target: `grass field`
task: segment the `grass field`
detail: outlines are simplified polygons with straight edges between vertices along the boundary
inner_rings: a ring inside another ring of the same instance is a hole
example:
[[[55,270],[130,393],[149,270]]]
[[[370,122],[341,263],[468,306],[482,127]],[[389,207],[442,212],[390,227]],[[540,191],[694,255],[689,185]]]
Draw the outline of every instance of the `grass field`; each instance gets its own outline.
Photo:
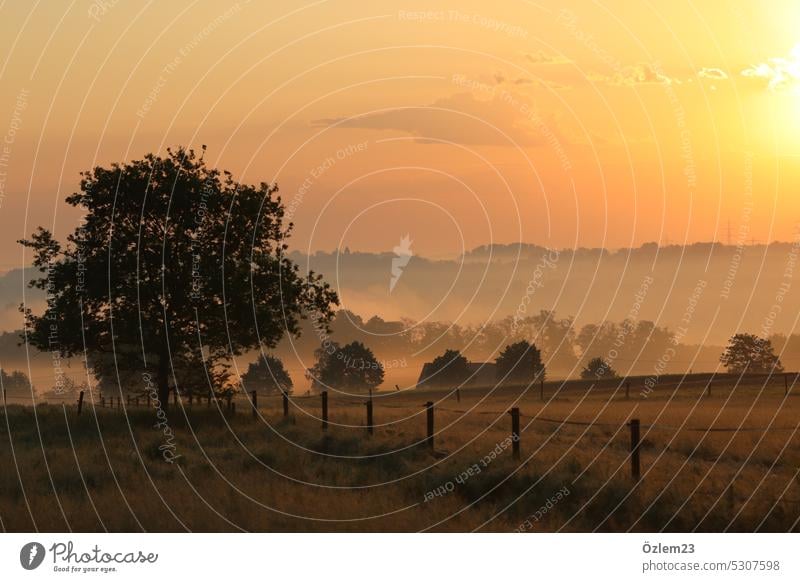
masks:
[[[702,377],[683,384],[661,384],[647,397],[633,378],[629,398],[611,386],[589,390],[585,383],[547,384],[543,403],[538,389],[460,390],[460,403],[450,391],[413,391],[375,395],[375,434],[366,435],[364,399],[330,395],[330,429],[321,431],[319,397],[293,399],[289,418],[284,418],[278,398],[261,398],[258,420],[246,400],[239,400],[235,415],[202,404],[169,409],[160,427],[152,410],[141,407],[124,410],[86,407],[79,418],[73,405],[43,404],[36,408],[8,405],[0,422],[0,518],[3,531],[559,531],[797,531],[800,518],[800,437],[795,429],[800,418],[800,392],[785,396],[782,379],[765,385],[755,380],[733,387],[732,381],[716,381],[708,397]],[[630,475],[630,417],[642,421],[641,479],[636,485]],[[509,442],[511,406],[521,408],[521,460],[514,460]],[[425,401],[435,401],[435,450],[426,447]],[[164,449],[176,459],[166,462]]]

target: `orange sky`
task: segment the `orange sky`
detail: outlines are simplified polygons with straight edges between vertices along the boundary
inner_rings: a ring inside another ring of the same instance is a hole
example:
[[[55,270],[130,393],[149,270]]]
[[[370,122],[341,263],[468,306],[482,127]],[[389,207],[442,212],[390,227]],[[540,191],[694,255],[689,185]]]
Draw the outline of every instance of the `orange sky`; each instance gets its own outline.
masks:
[[[62,202],[76,187],[80,169],[131,159],[178,144],[208,145],[208,158],[245,181],[278,181],[297,225],[294,248],[388,251],[408,232],[418,255],[441,256],[486,243],[523,241],[554,246],[637,246],[643,242],[726,241],[729,221],[735,242],[740,230],[756,240],[790,239],[797,223],[800,146],[800,4],[791,0],[760,2],[695,0],[665,3],[504,1],[398,2],[151,2],[4,3],[0,9],[0,222],[0,271],[20,264],[22,254],[14,241],[44,223],[62,237],[78,218]]]

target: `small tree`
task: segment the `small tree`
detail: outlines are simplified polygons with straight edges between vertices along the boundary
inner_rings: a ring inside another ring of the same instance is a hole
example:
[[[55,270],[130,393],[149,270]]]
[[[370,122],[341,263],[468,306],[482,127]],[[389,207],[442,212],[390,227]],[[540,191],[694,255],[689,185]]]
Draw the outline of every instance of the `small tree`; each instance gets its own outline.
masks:
[[[581,379],[588,379],[617,378],[618,376],[617,372],[612,368],[610,364],[600,357],[595,357],[590,360],[586,366],[581,372]]]
[[[752,334],[742,333],[732,336],[726,349],[720,357],[720,362],[727,368],[730,373],[782,373],[784,369],[780,360],[776,354],[770,341]]]
[[[425,381],[433,385],[458,385],[463,383],[468,379],[470,374],[468,364],[466,357],[462,355],[460,351],[448,349],[444,354],[435,358],[431,364],[427,367],[428,375]]]
[[[316,350],[315,354],[317,358],[316,364],[308,370],[307,377],[318,386],[326,387],[348,391],[364,392],[376,387],[382,383],[384,378],[384,371],[383,366],[375,357],[372,351],[361,342],[355,341],[341,347],[336,342],[332,342]]]
[[[278,358],[268,354],[262,354],[258,360],[250,364],[247,371],[242,377],[243,382],[246,390],[261,390],[267,393],[287,392],[291,392],[293,384],[291,378],[285,368],[282,361]]]
[[[540,350],[528,342],[524,340],[507,346],[496,359],[496,377],[498,381],[510,383],[529,383],[544,378],[545,368],[542,362]]]

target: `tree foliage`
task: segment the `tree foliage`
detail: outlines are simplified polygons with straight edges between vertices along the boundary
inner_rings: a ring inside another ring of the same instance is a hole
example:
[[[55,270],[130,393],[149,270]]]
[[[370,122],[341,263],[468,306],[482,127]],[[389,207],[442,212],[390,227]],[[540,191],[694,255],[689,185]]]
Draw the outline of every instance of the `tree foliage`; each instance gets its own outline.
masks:
[[[746,333],[742,333],[732,336],[727,347],[720,358],[720,362],[727,368],[730,373],[779,373],[783,371],[783,366],[775,352],[770,340]]]
[[[581,379],[611,379],[619,377],[617,371],[612,368],[610,364],[602,358],[598,357],[594,357],[589,360],[585,368],[581,372]]]
[[[66,198],[67,203],[85,213],[82,222],[63,244],[42,227],[21,244],[33,251],[33,262],[42,274],[29,284],[46,292],[46,310],[38,315],[22,306],[26,321],[25,339],[40,349],[60,352],[62,356],[87,356],[98,376],[116,382],[119,371],[127,372],[141,386],[144,373],[155,377],[160,399],[165,406],[171,385],[178,386],[181,375],[208,383],[206,372],[224,369],[229,358],[256,347],[273,348],[284,334],[298,334],[300,320],[310,311],[318,312],[322,321],[329,321],[337,296],[314,272],[305,275],[284,255],[292,225],[284,223],[284,208],[275,186],[263,183],[256,186],[235,182],[230,173],[211,168],[194,151],[181,148],[161,156],[149,154],[142,159],[82,173],[79,191]]]
[[[542,362],[540,350],[527,341],[523,340],[505,347],[496,360],[496,377],[498,382],[513,383],[527,383],[544,379],[545,368]]]
[[[331,388],[347,392],[362,392],[376,387],[382,383],[384,378],[384,371],[383,366],[376,358],[371,349],[360,342],[355,341],[342,346],[335,342],[330,342],[325,346],[319,348],[315,353],[317,360],[315,365],[308,370],[307,377],[318,386],[325,388]]]
[[[448,349],[441,355],[435,358],[426,369],[426,384],[444,386],[456,386],[462,384],[469,378],[470,374],[467,358],[457,350]]]
[[[242,378],[246,391],[255,390],[263,391],[270,393],[291,392],[293,385],[291,378],[280,359],[274,356],[267,354],[261,354],[257,360],[249,365],[248,369]]]

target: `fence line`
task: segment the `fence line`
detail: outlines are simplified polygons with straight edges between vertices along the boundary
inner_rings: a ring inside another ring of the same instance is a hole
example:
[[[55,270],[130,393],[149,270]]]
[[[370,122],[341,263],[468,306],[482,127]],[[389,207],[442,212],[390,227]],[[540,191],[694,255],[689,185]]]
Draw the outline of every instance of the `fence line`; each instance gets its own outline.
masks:
[[[640,424],[641,428],[651,430],[664,430],[694,432],[753,432],[776,431],[800,431],[800,423],[792,426],[722,427],[688,427],[659,424]],[[520,417],[535,422],[573,426],[613,428],[619,427],[621,423],[571,420],[524,414],[520,412]],[[383,408],[394,409],[417,410],[420,404],[395,405],[389,404],[379,404],[379,400],[370,400],[365,397],[363,403],[355,400],[347,403],[352,405],[369,403],[369,420],[371,421],[375,412]],[[434,406],[436,411],[464,415],[487,415],[499,418],[510,412],[510,408],[506,410],[463,410]],[[324,429],[330,424],[328,418],[330,406],[326,391],[319,395],[298,397],[277,395],[278,398],[282,398],[284,406],[293,400],[321,397],[323,413],[322,418]],[[122,399],[118,397],[110,397],[108,402],[103,397],[88,403],[94,408],[121,409]],[[89,401],[82,402],[82,391],[73,398],[66,398],[53,403],[55,404],[85,406]],[[150,408],[150,404],[140,404],[137,397],[127,397],[125,408]],[[235,405],[230,397],[216,398],[220,403],[224,403],[227,410],[231,410]],[[253,398],[251,393],[250,403],[252,407],[253,417],[257,418],[255,411],[262,409]],[[7,396],[6,400],[17,400],[30,401],[30,398],[19,396]],[[191,401],[187,404],[182,402],[180,406],[191,410]],[[288,406],[283,407],[284,416],[288,416]]]
[[[641,429],[652,430],[665,430],[708,433],[719,432],[755,432],[800,430],[800,423],[794,426],[784,427],[684,427],[656,424],[642,424],[638,418],[633,418],[623,424],[619,423],[557,419],[537,415],[533,416],[521,414],[519,407],[512,407],[503,411],[473,411],[436,407],[434,402],[428,401],[423,405],[426,415],[426,436],[424,442],[431,451],[435,452],[435,437],[434,424],[436,411],[466,415],[471,414],[492,415],[499,421],[506,413],[511,415],[511,427],[510,434],[513,458],[518,461],[521,457],[520,448],[523,431],[535,421],[560,425],[611,428],[619,429],[626,424],[630,430],[630,451],[629,456],[632,482],[638,483],[641,476],[640,452],[641,448]],[[371,436],[374,432],[374,403],[371,394],[368,399],[349,401],[345,404],[366,404],[366,423],[367,433]],[[318,394],[321,399],[321,418],[323,431],[327,431],[329,424],[329,403],[327,390]],[[259,419],[257,393],[250,392],[249,402],[252,408],[252,416],[255,422]],[[236,415],[235,402],[232,402],[233,394],[227,394],[224,398],[228,414]],[[85,404],[84,392],[80,391],[77,399],[73,401],[79,417]],[[288,416],[288,405],[291,398],[287,393],[276,395],[282,398],[283,417]],[[125,409],[139,408],[139,398],[127,396]],[[105,408],[107,403],[104,396],[89,403],[92,409]],[[398,405],[383,404],[383,408],[406,409],[416,408],[420,404]],[[192,410],[193,399],[189,398],[186,405],[182,398],[179,403],[182,408]],[[116,409],[120,410],[122,406],[122,397],[118,396],[116,400]],[[524,417],[530,421],[520,430],[520,421]],[[109,409],[114,410],[114,396],[109,398]],[[174,406],[178,405],[178,394],[174,394]],[[151,408],[150,398],[144,408]],[[217,402],[223,402],[222,398],[216,398]],[[208,396],[209,407],[212,396]],[[4,401],[8,399],[4,393]]]

